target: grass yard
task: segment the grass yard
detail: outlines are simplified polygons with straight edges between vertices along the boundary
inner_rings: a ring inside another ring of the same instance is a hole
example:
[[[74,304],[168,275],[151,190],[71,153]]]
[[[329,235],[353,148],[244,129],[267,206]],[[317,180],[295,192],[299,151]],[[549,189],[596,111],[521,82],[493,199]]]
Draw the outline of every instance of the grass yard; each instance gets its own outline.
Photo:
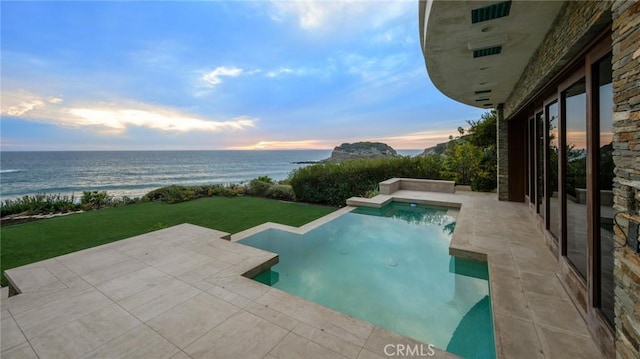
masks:
[[[2,271],[1,286],[8,285],[4,275],[5,270],[27,264],[115,241],[179,224],[188,223],[231,233],[235,233],[266,222],[274,222],[294,226],[300,226],[334,211],[336,208],[287,202],[251,197],[211,197],[177,204],[169,204],[158,202],[150,202],[100,210],[3,227],[0,231],[0,267]]]

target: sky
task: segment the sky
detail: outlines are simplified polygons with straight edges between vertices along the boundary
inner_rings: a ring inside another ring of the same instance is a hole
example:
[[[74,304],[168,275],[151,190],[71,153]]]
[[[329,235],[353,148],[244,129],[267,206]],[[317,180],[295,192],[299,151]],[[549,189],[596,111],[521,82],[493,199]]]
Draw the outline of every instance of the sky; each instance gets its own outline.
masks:
[[[418,27],[418,1],[322,1],[206,1],[194,2],[140,1],[95,1],[4,1],[0,2],[1,69],[0,149],[4,151],[35,150],[211,150],[234,149],[330,149],[344,142],[382,141],[397,149],[422,149],[445,141],[469,120],[478,120],[484,110],[457,103],[439,92],[429,80],[420,47]]]

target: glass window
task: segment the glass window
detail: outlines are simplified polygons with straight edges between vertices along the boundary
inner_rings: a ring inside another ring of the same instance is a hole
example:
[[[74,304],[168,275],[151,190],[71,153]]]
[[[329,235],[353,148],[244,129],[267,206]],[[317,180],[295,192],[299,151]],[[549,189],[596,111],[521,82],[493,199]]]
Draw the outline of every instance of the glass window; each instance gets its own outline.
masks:
[[[547,204],[549,207],[549,214],[548,223],[549,229],[554,238],[560,238],[560,207],[558,189],[558,182],[559,178],[558,173],[558,147],[559,141],[558,134],[558,103],[554,102],[546,107],[546,116],[548,132],[547,169],[547,176],[548,180],[546,192]]]
[[[545,145],[544,138],[544,129],[543,112],[537,113],[535,118],[536,134],[536,211],[544,217],[543,197],[544,191],[544,149]]]
[[[600,208],[599,226],[600,260],[600,302],[601,312],[610,323],[614,325],[614,266],[613,251],[614,247],[613,234],[613,218],[614,214],[612,193],[614,173],[613,152],[613,136],[612,125],[613,103],[612,74],[611,55],[608,55],[597,64],[595,69],[598,76],[598,104],[599,131],[598,166],[598,189],[600,194],[598,200]]]
[[[564,134],[566,146],[565,150],[566,176],[566,199],[567,257],[583,278],[587,278],[588,258],[587,229],[587,194],[586,190],[587,180],[586,175],[587,153],[587,128],[585,78],[583,78],[564,91],[564,97],[566,112],[565,126],[566,130]]]
[[[531,203],[536,203],[535,194],[535,182],[535,145],[536,141],[535,132],[535,122],[533,118],[529,119],[528,144],[528,175],[529,173],[528,182],[528,187],[529,199]]]

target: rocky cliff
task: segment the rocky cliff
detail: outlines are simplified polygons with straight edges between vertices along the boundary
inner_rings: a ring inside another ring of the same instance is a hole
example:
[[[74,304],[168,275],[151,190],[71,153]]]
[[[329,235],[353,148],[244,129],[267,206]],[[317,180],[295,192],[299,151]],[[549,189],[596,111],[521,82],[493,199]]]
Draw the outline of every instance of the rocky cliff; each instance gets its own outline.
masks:
[[[366,158],[370,158],[391,157],[398,156],[397,152],[391,147],[386,144],[377,142],[358,142],[356,143],[345,143],[339,146],[335,147],[330,158],[326,159],[325,162],[338,162],[346,160]]]

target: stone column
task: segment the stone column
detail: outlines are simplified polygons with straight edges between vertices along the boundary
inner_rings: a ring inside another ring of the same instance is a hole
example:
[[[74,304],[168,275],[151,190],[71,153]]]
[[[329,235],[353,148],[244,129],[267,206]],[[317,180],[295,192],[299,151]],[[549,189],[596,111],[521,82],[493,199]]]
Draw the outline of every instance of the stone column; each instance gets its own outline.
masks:
[[[497,141],[497,187],[498,199],[502,201],[509,201],[508,169],[508,127],[506,119],[504,117],[503,104],[499,104],[496,111]]]
[[[628,231],[629,220],[640,221],[640,50],[637,46],[640,42],[640,1],[616,1],[612,3],[613,81],[614,111],[613,117],[615,178],[614,183],[614,209],[621,214],[617,216],[619,226],[615,226],[616,242],[623,244]],[[615,253],[615,314],[616,358],[640,358],[640,257],[627,245],[622,245]]]

